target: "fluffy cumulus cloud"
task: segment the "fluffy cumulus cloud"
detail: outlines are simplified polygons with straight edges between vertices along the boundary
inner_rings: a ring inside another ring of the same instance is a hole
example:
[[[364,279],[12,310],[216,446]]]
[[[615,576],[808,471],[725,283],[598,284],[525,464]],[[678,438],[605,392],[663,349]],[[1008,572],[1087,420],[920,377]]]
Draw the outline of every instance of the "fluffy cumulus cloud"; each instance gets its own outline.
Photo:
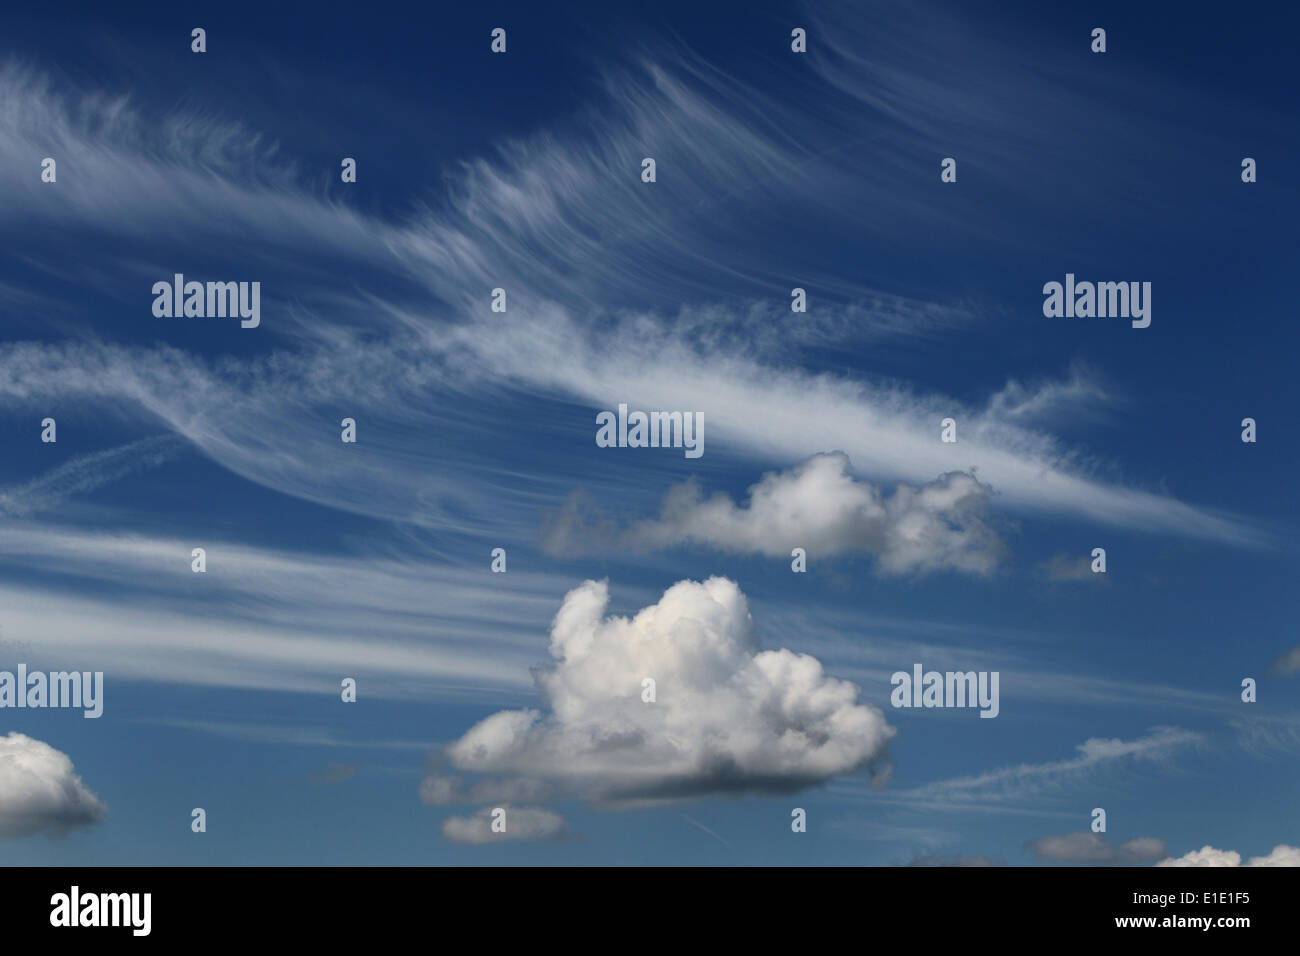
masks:
[[[1048,862],[1066,862],[1084,864],[1117,865],[1154,862],[1166,858],[1166,845],[1164,840],[1151,837],[1139,837],[1114,846],[1102,834],[1084,830],[1060,836],[1045,836],[1027,842],[1026,847],[1038,860]]]
[[[106,817],[107,808],[82,782],[68,756],[45,743],[12,731],[0,740],[0,837],[20,837],[39,833],[60,836],[77,827],[98,824]]]
[[[1162,867],[1237,867],[1241,866],[1254,867],[1283,867],[1300,866],[1300,848],[1279,844],[1266,856],[1250,858],[1244,865],[1239,852],[1220,850],[1208,845],[1188,853],[1181,857],[1163,859],[1155,865]]]
[[[668,490],[658,516],[619,529],[609,517],[598,514],[585,498],[572,499],[561,513],[548,522],[543,542],[548,549],[572,552],[586,547],[653,548],[700,545],[730,552],[788,557],[794,547],[802,547],[812,557],[859,552],[873,554],[883,573],[898,574],[949,569],[979,574],[991,573],[1004,551],[1003,543],[987,522],[987,504],[993,490],[968,473],[950,472],[920,486],[901,484],[887,497],[875,486],[852,476],[848,455],[838,452],[815,455],[786,471],[768,473],[749,489],[749,503],[739,506],[724,492],[706,498],[697,481],[687,481]]]
[[[504,839],[511,840],[533,840],[558,838],[564,831],[564,821],[560,815],[542,808],[520,807],[488,808],[467,816],[451,816],[442,823],[442,835],[451,842],[467,844],[482,844]],[[498,821],[496,830],[493,829],[494,820]],[[494,816],[494,811],[501,811]]]
[[[703,582],[681,581],[669,588],[658,602],[629,617],[607,616],[608,583],[589,581],[569,592],[553,623],[549,650],[554,661],[535,675],[546,708],[502,711],[483,719],[445,749],[445,757],[453,772],[437,769],[421,783],[421,798],[429,805],[571,798],[607,806],[625,806],[748,792],[790,793],[872,764],[877,772],[893,733],[879,708],[859,702],[857,685],[827,676],[817,660],[805,654],[759,648],[745,597],[734,582],[717,576]]]

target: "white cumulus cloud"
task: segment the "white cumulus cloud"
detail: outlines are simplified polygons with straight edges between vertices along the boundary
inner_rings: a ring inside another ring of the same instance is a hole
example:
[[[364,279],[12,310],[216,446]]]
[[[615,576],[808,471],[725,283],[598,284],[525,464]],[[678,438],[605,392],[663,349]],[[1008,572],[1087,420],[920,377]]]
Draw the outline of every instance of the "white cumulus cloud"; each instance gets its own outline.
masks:
[[[452,842],[468,844],[482,844],[500,840],[535,840],[555,838],[564,832],[564,821],[560,815],[542,808],[520,807],[507,807],[502,817],[504,829],[493,831],[493,808],[488,808],[468,816],[452,816],[444,821],[441,828],[444,837]]]
[[[1112,845],[1103,834],[1085,830],[1062,835],[1045,836],[1029,841],[1026,846],[1040,861],[1109,865],[1120,865],[1136,863],[1148,863],[1163,859],[1166,854],[1165,840],[1151,837],[1138,837],[1117,845]]]
[[[621,548],[661,548],[697,544],[725,551],[788,557],[794,547],[803,547],[811,558],[862,551],[874,555],[882,572],[896,574],[950,569],[982,574],[991,573],[1005,549],[985,518],[992,489],[967,473],[951,472],[919,486],[901,484],[887,497],[872,483],[858,480],[851,474],[849,457],[841,452],[816,454],[788,470],[770,472],[749,489],[750,502],[739,506],[723,492],[705,498],[698,482],[688,481],[669,489],[657,518],[639,521],[619,533],[611,530],[610,520],[584,512],[581,498],[571,502],[548,526],[545,538],[548,549],[570,551],[591,543],[613,544]]]
[[[1198,850],[1192,851],[1181,857],[1164,859],[1154,865],[1161,867],[1242,867],[1242,857],[1238,852],[1221,850],[1207,845]],[[1266,856],[1251,858],[1243,865],[1249,867],[1269,867],[1300,866],[1300,848],[1279,844]]]
[[[107,807],[85,786],[68,756],[50,745],[17,732],[11,732],[0,740],[0,837],[20,837],[39,833],[60,836],[77,827],[100,823],[107,814]]]
[[[857,685],[827,676],[818,660],[805,654],[759,648],[745,597],[735,582],[716,576],[703,582],[681,581],[669,588],[658,602],[629,617],[605,616],[610,593],[606,582],[588,581],[568,593],[552,625],[550,649],[554,662],[535,675],[547,708],[501,711],[483,719],[445,749],[447,764],[477,781],[437,769],[421,783],[421,798],[430,805],[529,799],[576,798],[607,806],[670,801],[727,793],[798,791],[879,761],[895,731],[878,708],[859,702]],[[647,680],[654,680],[654,702],[645,701]]]

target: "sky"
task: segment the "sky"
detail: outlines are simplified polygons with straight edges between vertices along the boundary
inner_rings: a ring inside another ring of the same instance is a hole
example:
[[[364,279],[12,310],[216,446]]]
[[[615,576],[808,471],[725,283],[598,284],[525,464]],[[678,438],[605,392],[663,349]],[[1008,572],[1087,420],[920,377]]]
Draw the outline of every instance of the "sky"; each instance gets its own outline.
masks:
[[[103,672],[102,710],[0,707],[0,862],[20,865],[1297,865],[1300,708],[1294,421],[1296,159],[1294,9],[1156,5],[919,2],[400,5],[74,4],[5,12],[0,57],[0,672]],[[999,675],[998,708],[896,707],[894,674],[927,671]],[[1146,282],[1149,321],[1044,314],[1046,284]],[[234,316],[157,314],[155,285],[184,281],[260,283],[256,328]],[[698,457],[683,447],[604,447],[597,417],[620,407],[702,421]]]

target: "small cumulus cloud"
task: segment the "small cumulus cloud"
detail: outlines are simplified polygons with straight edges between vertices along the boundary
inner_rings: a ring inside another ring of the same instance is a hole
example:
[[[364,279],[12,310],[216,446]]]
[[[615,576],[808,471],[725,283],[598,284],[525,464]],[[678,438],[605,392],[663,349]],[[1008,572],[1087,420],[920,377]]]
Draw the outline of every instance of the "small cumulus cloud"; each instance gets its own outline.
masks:
[[[465,844],[482,844],[502,840],[530,841],[556,838],[564,834],[564,819],[558,814],[542,808],[518,807],[503,808],[488,808],[467,816],[452,816],[443,821],[441,830],[444,837],[451,842]],[[494,815],[493,810],[505,811],[494,818],[503,821],[498,831],[493,830]]]
[[[873,555],[881,572],[893,575],[951,570],[983,575],[993,572],[1006,548],[988,521],[987,506],[994,490],[971,475],[955,470],[922,485],[899,484],[889,496],[872,484],[853,477],[848,456],[837,451],[815,455],[788,470],[769,472],[749,489],[749,502],[739,505],[723,492],[707,497],[694,479],[674,486],[666,493],[658,516],[622,526],[580,493],[570,498],[563,509],[548,518],[543,533],[543,547],[553,554],[612,548],[650,550],[696,545],[733,553],[788,557],[794,547],[804,548],[811,557],[861,553]]]
[[[1252,857],[1243,865],[1241,854],[1236,851],[1220,850],[1208,845],[1179,857],[1164,859],[1154,865],[1161,867],[1273,867],[1287,867],[1300,866],[1300,848],[1279,844],[1268,855],[1260,857]]]
[[[73,829],[101,823],[107,817],[107,808],[75,772],[71,758],[50,745],[17,732],[11,732],[0,740],[0,837],[21,837],[41,833],[53,836],[63,836]]]
[[[1083,864],[1118,865],[1155,862],[1166,857],[1166,845],[1164,840],[1151,837],[1138,837],[1116,845],[1111,844],[1103,834],[1086,830],[1058,836],[1045,836],[1028,841],[1024,846],[1039,860],[1045,862],[1063,862]]]
[[[1288,650],[1272,661],[1269,667],[1269,673],[1281,676],[1294,676],[1300,673],[1300,645]]]

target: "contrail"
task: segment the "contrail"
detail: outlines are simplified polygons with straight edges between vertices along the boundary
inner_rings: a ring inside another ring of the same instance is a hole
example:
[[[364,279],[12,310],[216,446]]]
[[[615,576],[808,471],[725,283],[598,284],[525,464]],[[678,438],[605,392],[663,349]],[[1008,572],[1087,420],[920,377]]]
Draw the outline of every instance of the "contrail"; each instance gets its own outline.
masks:
[[[0,491],[0,514],[9,517],[19,517],[57,507],[72,496],[88,492],[138,471],[159,466],[176,455],[184,441],[177,436],[163,435],[139,440],[125,445],[75,458],[32,480]]]
[[[689,816],[683,815],[683,819],[694,826],[716,839],[725,846],[731,849],[731,844],[714,831]]]

